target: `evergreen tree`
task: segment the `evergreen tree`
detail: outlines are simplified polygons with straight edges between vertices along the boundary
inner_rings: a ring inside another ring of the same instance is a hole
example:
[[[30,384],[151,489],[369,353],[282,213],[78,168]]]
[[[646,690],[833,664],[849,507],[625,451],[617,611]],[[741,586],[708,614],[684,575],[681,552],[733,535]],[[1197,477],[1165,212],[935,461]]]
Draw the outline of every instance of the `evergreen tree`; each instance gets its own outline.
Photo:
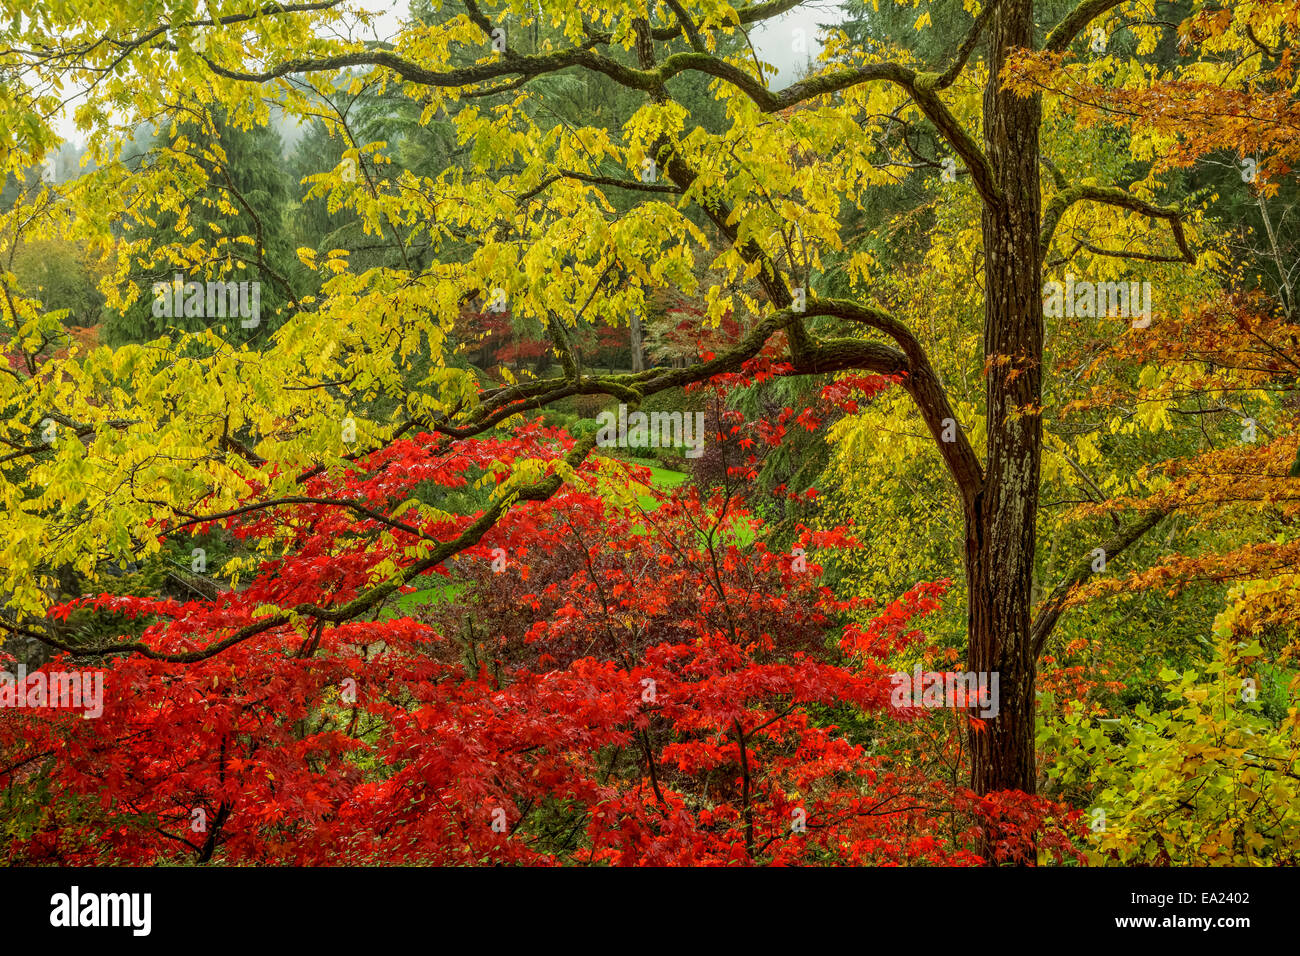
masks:
[[[283,321],[283,309],[295,300],[292,278],[297,269],[284,216],[292,195],[279,133],[269,125],[246,128],[231,122],[220,110],[198,116],[188,115],[154,132],[140,164],[145,168],[157,163],[188,165],[199,173],[186,218],[182,221],[172,209],[143,210],[124,235],[129,241],[148,240],[148,253],[135,262],[129,278],[142,288],[144,295],[124,312],[110,312],[104,324],[109,342],[147,341],[172,329],[191,331],[216,325],[224,326],[231,337],[249,341],[261,339]],[[154,294],[158,283],[172,286],[178,273],[187,282],[259,283],[256,325],[233,316],[171,314],[177,310]],[[214,240],[241,235],[253,237],[253,244],[227,243],[219,246]],[[197,256],[191,246],[197,241],[208,243]]]

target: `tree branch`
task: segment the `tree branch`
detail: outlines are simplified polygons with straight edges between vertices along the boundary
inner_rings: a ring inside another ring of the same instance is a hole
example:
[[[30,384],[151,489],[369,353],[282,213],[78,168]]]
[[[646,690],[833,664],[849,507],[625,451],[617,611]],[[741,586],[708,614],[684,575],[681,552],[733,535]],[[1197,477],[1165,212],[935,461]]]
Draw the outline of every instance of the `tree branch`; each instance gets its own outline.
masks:
[[[959,48],[953,63],[940,75],[933,88],[937,90],[945,89],[953,84],[960,74],[978,42],[984,28],[1001,0],[988,0],[980,11]]]
[[[1065,608],[1065,604],[1071,592],[1080,584],[1092,575],[1092,551],[1072,567],[1065,577],[1039,607],[1031,626],[1030,645],[1033,657],[1037,658]],[[1121,530],[1101,545],[1106,561],[1110,560],[1137,541],[1158,524],[1168,514],[1162,508],[1147,513],[1129,527]]]
[[[867,82],[888,81],[905,90],[967,166],[982,197],[991,203],[1000,201],[1000,192],[985,154],[936,94],[955,80],[979,37],[977,31],[964,41],[956,63],[943,74],[921,74],[895,63],[870,64],[853,69],[837,69],[804,79],[775,94],[762,81],[733,64],[712,55],[694,50],[670,55],[656,68],[635,69],[594,50],[612,39],[604,34],[591,37],[584,46],[543,54],[523,55],[508,51],[495,61],[446,70],[430,70],[389,51],[377,49],[325,57],[304,57],[285,61],[258,73],[224,67],[205,56],[209,68],[220,77],[259,84],[291,74],[337,70],[360,66],[376,66],[391,70],[410,83],[438,88],[459,88],[510,77],[524,79],[577,66],[603,74],[624,87],[653,94],[661,92],[667,80],[686,72],[698,72],[723,80],[744,93],[764,112],[772,113]],[[982,13],[977,23],[981,30],[988,17]],[[776,15],[781,4],[774,4],[767,16]],[[647,31],[647,37],[657,38],[657,31]],[[671,27],[674,36],[681,27]]]
[[[413,563],[391,580],[378,584],[342,605],[332,606],[302,603],[289,610],[243,626],[225,638],[199,650],[175,653],[161,652],[138,640],[90,648],[79,647],[32,628],[0,619],[0,630],[34,639],[57,650],[84,657],[100,657],[117,654],[134,653],[150,659],[173,663],[192,663],[210,658],[261,633],[290,623],[297,618],[310,617],[317,621],[337,624],[351,620],[375,607],[398,589],[457,554],[477,544],[510,507],[511,499],[503,497],[499,499],[457,537],[440,544],[426,557]],[[564,484],[559,475],[551,475],[517,492],[517,500],[545,501]],[[578,442],[565,459],[573,468],[580,464],[595,445],[594,434]]]
[[[1154,218],[1162,219],[1169,222],[1183,262],[1195,263],[1196,258],[1188,246],[1182,221],[1185,211],[1178,207],[1153,205],[1120,188],[1091,185],[1075,185],[1058,192],[1049,202],[1043,213],[1040,237],[1040,266],[1045,262],[1054,235],[1066,211],[1076,203],[1083,201],[1092,201],[1123,208]]]
[[[1126,2],[1126,0],[1082,0],[1058,25],[1048,36],[1044,45],[1044,50],[1052,52],[1065,52],[1078,35],[1095,19],[1106,12]]]

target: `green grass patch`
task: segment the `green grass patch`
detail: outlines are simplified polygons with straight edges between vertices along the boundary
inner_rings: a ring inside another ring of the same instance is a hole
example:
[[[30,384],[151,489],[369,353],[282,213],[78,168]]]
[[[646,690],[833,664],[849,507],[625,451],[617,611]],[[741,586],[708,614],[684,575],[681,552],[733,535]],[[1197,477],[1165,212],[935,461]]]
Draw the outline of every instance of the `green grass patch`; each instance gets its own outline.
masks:
[[[653,460],[637,458],[628,458],[629,463],[649,468],[651,472],[651,484],[656,488],[662,491],[669,491],[689,480],[689,475],[665,468]],[[658,504],[650,493],[638,494],[638,501],[641,507],[647,511],[656,509]]]
[[[406,616],[424,605],[439,603],[452,603],[457,595],[464,589],[464,585],[457,583],[447,583],[419,590],[406,594],[397,595],[393,606],[387,616],[390,618]]]
[[[649,468],[651,472],[651,484],[658,490],[669,491],[689,480],[690,476],[685,473],[665,468],[654,460],[639,458],[627,458],[622,460]],[[748,524],[740,524],[735,526],[730,536],[738,547],[744,547],[752,544],[756,536],[754,532]],[[647,511],[654,511],[659,505],[648,491],[636,496],[641,508]],[[644,527],[638,527],[638,533],[645,533]]]

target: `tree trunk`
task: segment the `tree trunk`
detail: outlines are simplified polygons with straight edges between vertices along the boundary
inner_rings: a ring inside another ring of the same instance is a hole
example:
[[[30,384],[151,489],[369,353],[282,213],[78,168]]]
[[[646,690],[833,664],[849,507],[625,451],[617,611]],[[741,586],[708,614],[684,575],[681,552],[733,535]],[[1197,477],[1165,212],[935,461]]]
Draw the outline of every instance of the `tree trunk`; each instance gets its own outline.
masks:
[[[1001,89],[997,78],[1011,48],[1033,46],[1032,0],[1004,0],[990,23],[991,73],[983,104],[985,149],[1001,196],[997,202],[986,203],[983,218],[986,294],[984,340],[988,433],[987,465],[983,485],[967,518],[965,554],[969,593],[968,626],[968,667],[975,671],[999,674],[999,710],[996,717],[970,732],[973,789],[978,793],[1007,789],[1035,793],[1034,725],[1035,715],[1035,661],[1030,638],[1032,580],[1041,455],[1041,396],[1043,332],[1039,243],[1040,213],[1039,170],[1039,99],[1023,99]]]
[[[639,314],[633,313],[630,318],[630,335],[631,369],[634,373],[645,371],[642,326]]]

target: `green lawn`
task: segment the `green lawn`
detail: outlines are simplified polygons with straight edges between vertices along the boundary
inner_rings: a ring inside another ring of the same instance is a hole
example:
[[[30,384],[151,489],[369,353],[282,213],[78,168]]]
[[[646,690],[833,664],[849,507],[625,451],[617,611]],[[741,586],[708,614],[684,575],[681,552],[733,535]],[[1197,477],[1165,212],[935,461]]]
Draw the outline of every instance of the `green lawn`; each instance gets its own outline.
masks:
[[[688,480],[690,476],[684,473],[664,468],[654,460],[637,458],[629,458],[630,462],[647,467],[651,470],[651,482],[658,489],[665,491],[671,490]],[[751,544],[755,537],[753,532],[747,525],[737,526],[734,535],[736,544],[743,546]],[[649,492],[637,495],[640,506],[647,511],[654,510],[656,502]]]
[[[666,491],[670,490],[680,485],[689,479],[689,475],[684,473],[664,468],[656,462],[649,459],[632,458],[627,460],[634,464],[648,467],[651,471],[651,481],[656,488]],[[638,494],[638,500],[642,508],[648,510],[653,510],[656,506],[654,498],[648,493]]]
[[[463,589],[463,585],[455,583],[447,583],[406,594],[397,595],[394,605],[389,613],[389,617],[399,617],[407,615],[417,608],[422,605],[433,603],[449,602]]]

